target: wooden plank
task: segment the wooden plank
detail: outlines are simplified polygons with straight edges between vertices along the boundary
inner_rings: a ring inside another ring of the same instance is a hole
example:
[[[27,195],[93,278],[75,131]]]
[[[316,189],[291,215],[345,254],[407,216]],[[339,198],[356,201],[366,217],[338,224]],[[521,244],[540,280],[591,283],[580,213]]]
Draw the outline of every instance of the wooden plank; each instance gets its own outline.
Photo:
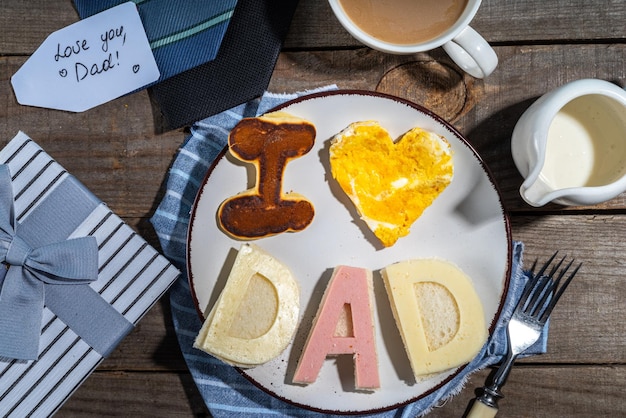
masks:
[[[0,4],[0,48],[0,54],[15,55],[31,55],[49,34],[77,21],[78,15],[73,6],[72,0],[40,0],[24,2],[17,0],[3,0]]]
[[[624,303],[624,234],[626,230],[626,195],[595,207],[565,208],[553,205],[535,210],[522,202],[517,191],[522,180],[510,158],[510,135],[522,112],[540,95],[565,82],[586,77],[606,79],[623,86],[626,82],[626,48],[624,41],[626,2],[611,0],[569,0],[509,2],[485,0],[472,25],[494,45],[500,60],[499,68],[487,80],[477,80],[461,73],[440,48],[428,53],[394,56],[375,52],[353,40],[335,20],[326,1],[301,0],[269,88],[274,91],[289,92],[335,83],[340,87],[374,90],[403,97],[433,109],[465,134],[495,174],[507,210],[511,212],[513,237],[526,243],[526,261],[547,256],[557,249],[586,263],[553,315],[547,354],[518,362],[505,389],[501,415],[517,417],[623,416],[626,406],[622,391],[626,387]],[[145,91],[113,101],[90,111],[78,114],[18,106],[8,80],[48,34],[79,19],[70,0],[32,1],[2,0],[0,10],[0,147],[21,129],[30,135],[158,249],[158,241],[148,221],[160,199],[167,170],[187,131],[164,131],[162,119]],[[68,402],[58,416],[134,415],[139,416],[209,416],[180,354],[166,297],[159,302]],[[428,415],[436,417],[460,417],[489,372],[485,370],[472,377],[462,393]]]
[[[623,396],[623,388],[626,381],[626,368],[609,366],[569,367],[562,367],[514,367],[506,384],[502,390],[505,398],[500,401],[500,411],[498,415],[512,418],[531,417],[569,418],[574,416],[589,417],[621,417],[626,409],[626,401]],[[472,376],[462,393],[428,416],[437,417],[461,417],[476,395],[475,391],[483,386],[488,372],[483,371]]]
[[[623,18],[626,11],[626,3],[612,0],[597,0],[592,2],[584,0],[556,0],[548,2],[538,0],[528,1],[506,2],[495,0],[484,0],[472,23],[473,27],[491,43],[538,43],[546,40],[568,42],[572,41],[587,42],[594,40],[604,42],[610,39],[623,39],[625,26]],[[312,0],[300,0],[285,46],[290,49],[315,48],[361,47],[338,23],[326,1]],[[507,16],[504,24],[502,16]]]
[[[534,366],[530,367],[515,367],[503,391],[506,397],[500,401],[500,415],[512,418],[524,417],[569,418],[573,416],[598,417],[619,417],[626,411],[626,399],[623,395],[623,388],[626,383],[626,366],[548,367]],[[210,416],[189,374],[164,374],[95,372],[78,390],[55,416],[61,418],[82,417],[98,417],[112,414],[139,417],[167,416],[188,417]],[[490,371],[484,370],[471,376],[466,386],[461,393],[435,408],[428,416],[434,418],[457,418],[462,416],[476,395],[475,391],[482,387]]]
[[[443,53],[419,54],[412,56],[393,56],[369,50],[344,51],[292,52],[281,54],[270,85],[270,91],[295,91],[337,83],[339,88],[374,90],[407,99],[428,108],[447,120],[461,132],[476,149],[491,170],[502,193],[505,206],[510,211],[527,211],[533,209],[521,200],[518,191],[522,178],[513,163],[510,150],[511,134],[520,116],[537,98],[558,86],[582,78],[597,78],[612,81],[621,86],[626,85],[626,46],[617,45],[557,45],[530,47],[496,47],[500,62],[498,69],[486,80],[477,80],[462,73]],[[626,204],[625,195],[599,206],[592,209],[622,208]],[[585,66],[578,65],[591,57],[596,66]],[[529,77],[528,74],[542,74],[536,77]],[[554,206],[553,210],[562,208]]]
[[[173,326],[169,304],[169,298],[165,295],[146,315],[135,328],[120,344],[109,357],[104,360],[98,367],[98,371],[139,371],[162,372],[183,372],[188,370],[181,353]]]
[[[624,259],[626,244],[622,237],[626,235],[626,215],[610,215],[534,216],[512,216],[513,239],[525,242],[525,267],[529,268],[535,259],[544,260],[558,250],[569,259],[574,258],[585,264],[555,310],[552,317],[549,336],[548,354],[524,361],[534,363],[571,364],[575,363],[590,364],[626,363],[626,324],[623,320],[623,297],[626,293],[626,282],[623,278],[626,270]],[[171,366],[178,370],[184,365],[179,356],[167,300],[162,300],[140,323],[138,328],[125,339],[121,345],[101,367],[107,370],[138,370],[167,368]]]
[[[206,417],[210,415],[190,375],[186,373],[150,373],[96,372],[81,385],[76,392],[54,417],[96,417],[111,416],[144,417]]]
[[[143,225],[142,234],[151,230],[144,220],[154,211],[168,166],[185,134],[180,131],[157,134],[152,133],[149,99],[145,93],[138,93],[108,104],[91,112],[77,115],[18,106],[13,104],[0,108],[1,131],[5,141],[19,129],[24,129],[49,152],[122,216],[137,215],[136,226]],[[538,95],[547,81],[528,82],[524,90],[512,74],[507,77],[496,75],[500,81],[475,82],[467,88],[471,95],[482,98],[480,104],[475,100],[469,110],[457,119],[455,125],[468,127],[468,137],[494,169],[507,206],[526,211],[516,192],[521,179],[507,157],[507,135],[532,96]],[[338,68],[352,68],[353,82],[345,84],[352,88],[365,88],[374,82],[360,77],[358,68],[363,67],[362,74],[369,75],[376,69],[378,75],[406,58],[384,56],[374,52],[363,55],[353,51],[311,53],[288,53],[282,55],[272,82],[274,90],[296,90],[326,83],[336,76],[340,79],[349,80],[349,76],[332,67],[332,61],[349,63]],[[519,58],[515,48],[498,48],[502,55],[511,57],[504,61],[507,68],[520,68],[525,71],[537,66],[539,62],[548,63],[557,50],[568,66],[586,54],[592,54],[606,64],[590,70],[599,75],[608,75],[611,71],[624,76],[624,46],[611,47],[583,46],[577,51],[557,47],[534,48],[533,52],[521,51],[526,58]],[[553,241],[550,250],[575,237],[597,237],[598,245],[613,242],[601,237],[614,237],[614,242],[621,243],[619,232],[623,231],[623,218],[617,217],[608,221],[586,222],[575,235],[570,224],[579,225],[574,220],[556,218],[546,221],[551,233],[545,235]],[[525,221],[517,224],[514,231],[532,242],[541,242],[541,232],[533,229],[527,234]],[[588,254],[588,258],[607,264],[620,262],[607,256],[617,253],[609,249],[609,254]],[[418,101],[420,93],[435,88],[430,83],[405,93],[407,98]],[[615,209],[624,207],[624,198],[621,197],[601,207]],[[589,248],[589,242],[571,244],[572,248]],[[399,88],[399,81],[382,90],[387,92]],[[613,271],[614,285],[619,286],[619,271]],[[589,329],[606,324],[591,321]],[[597,230],[593,234],[586,231],[589,224]],[[554,63],[546,78],[550,77],[556,67]],[[3,91],[5,104],[11,98]],[[513,86],[506,89],[493,87],[497,85]],[[439,63],[429,60],[430,65],[439,67]],[[26,126],[33,126],[34,132],[27,131]],[[506,109],[499,114],[492,109]],[[0,62],[15,62],[4,58]],[[155,239],[150,244],[158,245]],[[575,345],[575,339],[568,344]]]
[[[626,78],[626,45],[556,45],[530,48],[512,47],[497,47],[501,61],[499,69],[484,82],[459,73],[443,53],[433,55],[419,54],[410,57],[386,55],[369,50],[302,52],[281,53],[269,90],[291,92],[336,83],[340,88],[371,89],[405,98],[431,109],[449,121],[468,138],[494,173],[507,209],[513,211],[532,209],[521,200],[517,191],[522,180],[510,158],[510,135],[519,117],[535,99],[555,86],[578,78],[591,77],[613,80],[623,83]],[[4,144],[20,130],[24,130],[121,216],[148,216],[154,208],[169,166],[186,133],[181,130],[165,132],[159,130],[161,119],[158,109],[153,108],[146,91],[129,95],[80,114],[20,106],[16,102],[8,82],[24,58],[0,57],[0,118],[0,144]],[[622,196],[594,209],[616,209],[626,206],[626,197]],[[582,68],[576,64],[591,56],[598,65]],[[536,73],[541,67],[543,76],[527,78],[522,75]]]
[[[0,146],[3,146],[21,130],[35,140],[47,152],[105,202],[120,216],[149,216],[158,202],[159,192],[175,153],[187,134],[181,130],[159,131],[162,120],[158,111],[153,109],[148,94],[144,91],[123,97],[82,113],[73,113],[18,105],[9,83],[10,78],[25,59],[12,57],[0,57],[0,129]]]
[[[587,42],[594,40],[605,42],[611,39],[623,39],[624,33],[623,17],[626,12],[626,3],[613,0],[556,0],[548,2],[537,0],[510,3],[494,0],[484,0],[472,24],[490,43],[535,43],[549,40]],[[79,20],[71,0],[33,1],[4,0],[0,5],[0,52],[11,55],[30,55],[50,33]],[[308,49],[362,47],[337,22],[327,2],[323,0],[300,0],[285,45],[287,49]],[[503,27],[502,16],[507,16],[506,25]]]
[[[526,246],[525,257],[527,269],[535,259],[545,260],[557,250],[569,259],[573,258],[584,263],[582,268],[553,312],[551,323],[548,354],[532,360],[540,362],[589,363],[624,363],[626,359],[626,325],[623,320],[624,312],[624,295],[626,295],[625,266],[626,243],[623,239],[626,233],[626,217],[622,215],[580,215],[574,216],[512,217],[513,239],[530,243]]]

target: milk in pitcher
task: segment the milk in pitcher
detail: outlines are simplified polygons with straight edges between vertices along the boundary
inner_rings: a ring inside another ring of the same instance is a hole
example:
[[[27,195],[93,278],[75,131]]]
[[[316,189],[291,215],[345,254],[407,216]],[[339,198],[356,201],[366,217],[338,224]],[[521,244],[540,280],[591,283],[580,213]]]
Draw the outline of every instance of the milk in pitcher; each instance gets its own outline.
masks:
[[[601,186],[614,182],[626,173],[626,142],[623,137],[626,128],[624,118],[619,116],[619,112],[624,112],[623,107],[612,99],[602,95],[591,94],[579,97],[566,104],[555,116],[549,127],[544,166],[540,174],[541,179],[554,189]]]

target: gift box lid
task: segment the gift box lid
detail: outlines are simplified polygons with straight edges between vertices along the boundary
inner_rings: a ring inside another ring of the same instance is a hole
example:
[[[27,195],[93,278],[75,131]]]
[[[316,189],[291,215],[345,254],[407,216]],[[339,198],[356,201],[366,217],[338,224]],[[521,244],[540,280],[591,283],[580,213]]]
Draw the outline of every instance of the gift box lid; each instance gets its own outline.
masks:
[[[43,307],[36,359],[26,360],[0,358],[0,417],[49,416],[54,413],[167,290],[181,273],[167,260],[24,133],[20,132],[0,153],[0,164],[8,169],[13,196],[13,207],[16,235],[20,235],[34,246],[47,244],[46,240],[56,239],[62,242],[79,237],[91,237],[97,244],[97,280],[76,286],[46,284],[46,300]],[[72,306],[66,309],[61,306],[73,305],[72,298],[63,296],[63,292],[72,292],[79,288],[107,311],[103,318],[90,318],[94,313],[92,308],[76,305],[87,312],[80,312],[87,320],[72,319]],[[98,341],[98,334],[111,335],[111,341]],[[9,273],[0,279],[0,287],[7,285]],[[9,265],[7,270],[26,267]],[[39,235],[39,229],[47,229]]]

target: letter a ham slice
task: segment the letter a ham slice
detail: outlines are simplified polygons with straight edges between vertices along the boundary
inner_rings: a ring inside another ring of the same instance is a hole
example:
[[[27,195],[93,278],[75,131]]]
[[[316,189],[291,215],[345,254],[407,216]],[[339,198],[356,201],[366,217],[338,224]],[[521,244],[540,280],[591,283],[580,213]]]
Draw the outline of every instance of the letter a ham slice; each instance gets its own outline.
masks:
[[[293,379],[294,383],[309,384],[315,382],[326,358],[332,356],[347,354],[353,356],[355,372],[355,388],[361,390],[372,390],[380,387],[373,319],[373,284],[371,271],[360,268],[339,265],[334,271],[321,302],[299,362]],[[351,324],[351,333],[347,335],[338,335],[337,330],[342,317],[346,312],[350,313],[348,320]],[[350,309],[344,309],[347,304]]]

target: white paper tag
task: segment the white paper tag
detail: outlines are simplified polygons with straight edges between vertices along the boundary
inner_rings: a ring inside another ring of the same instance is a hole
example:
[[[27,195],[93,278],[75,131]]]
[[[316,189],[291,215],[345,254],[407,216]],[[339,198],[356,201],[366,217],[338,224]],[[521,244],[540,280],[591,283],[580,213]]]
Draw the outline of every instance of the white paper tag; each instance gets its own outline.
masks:
[[[68,111],[81,112],[89,109],[146,86],[159,78],[159,72],[136,6],[133,2],[127,2],[73,24],[51,34],[13,76],[11,80],[16,97],[20,104]]]

